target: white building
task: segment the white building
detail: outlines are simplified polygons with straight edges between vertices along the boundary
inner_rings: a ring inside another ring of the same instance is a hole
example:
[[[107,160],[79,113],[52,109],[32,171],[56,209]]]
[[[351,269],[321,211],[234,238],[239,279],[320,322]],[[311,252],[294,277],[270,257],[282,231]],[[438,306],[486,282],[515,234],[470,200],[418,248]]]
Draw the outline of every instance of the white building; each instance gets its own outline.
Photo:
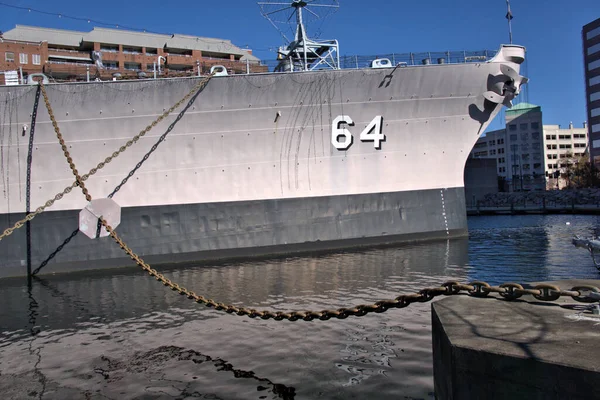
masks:
[[[537,191],[564,186],[564,181],[557,182],[554,173],[564,168],[568,160],[585,155],[587,140],[587,128],[574,128],[572,124],[566,129],[561,129],[559,125],[542,125],[542,114],[541,107],[527,103],[520,103],[505,112],[506,129],[497,130],[488,132],[478,140],[473,149],[470,156],[474,158],[495,158],[497,163],[497,172],[499,179],[504,181],[505,190],[512,191]]]
[[[544,125],[543,128],[545,151],[544,149],[545,167],[545,171],[547,179],[547,189],[560,188],[564,187],[566,183],[555,175],[564,169],[568,163],[577,161],[581,157],[585,156],[588,141],[587,136],[588,130],[585,124],[580,128],[574,128],[572,123],[570,123],[568,129],[561,129],[559,125]]]

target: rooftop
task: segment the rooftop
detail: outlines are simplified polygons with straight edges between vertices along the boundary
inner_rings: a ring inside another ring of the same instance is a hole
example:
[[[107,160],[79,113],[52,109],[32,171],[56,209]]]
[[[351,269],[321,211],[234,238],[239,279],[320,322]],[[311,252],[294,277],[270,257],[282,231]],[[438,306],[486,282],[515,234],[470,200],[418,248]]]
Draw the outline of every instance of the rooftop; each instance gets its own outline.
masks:
[[[33,42],[47,41],[49,44],[78,47],[85,42],[97,42],[109,44],[120,44],[128,46],[160,48],[172,48],[190,50],[198,50],[206,52],[240,55],[242,60],[259,61],[257,57],[253,56],[249,52],[234,45],[229,40],[177,34],[169,35],[125,30],[94,27],[90,32],[83,32],[39,27],[20,25],[16,25],[14,29],[5,32],[3,36],[6,39]]]

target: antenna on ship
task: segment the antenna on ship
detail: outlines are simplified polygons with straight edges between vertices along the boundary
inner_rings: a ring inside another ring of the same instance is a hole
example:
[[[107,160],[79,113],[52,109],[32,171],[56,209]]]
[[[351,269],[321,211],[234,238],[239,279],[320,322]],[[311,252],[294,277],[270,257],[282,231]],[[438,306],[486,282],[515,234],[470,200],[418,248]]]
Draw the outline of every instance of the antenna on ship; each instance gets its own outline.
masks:
[[[507,10],[506,19],[508,20],[509,36],[509,41],[511,45],[512,43],[512,32],[511,21],[513,18],[512,13],[510,7],[510,0],[506,0],[507,6]]]
[[[319,40],[311,39],[307,36],[305,24],[310,20],[321,20],[339,8],[338,0],[271,0],[257,3],[261,9],[261,14],[270,21],[273,26],[279,31],[288,44],[279,48],[277,57],[280,61],[275,70],[276,72],[289,71],[306,71],[318,69],[339,69],[339,48],[337,40]],[[289,40],[279,26],[289,25],[295,15],[295,29],[294,40]]]

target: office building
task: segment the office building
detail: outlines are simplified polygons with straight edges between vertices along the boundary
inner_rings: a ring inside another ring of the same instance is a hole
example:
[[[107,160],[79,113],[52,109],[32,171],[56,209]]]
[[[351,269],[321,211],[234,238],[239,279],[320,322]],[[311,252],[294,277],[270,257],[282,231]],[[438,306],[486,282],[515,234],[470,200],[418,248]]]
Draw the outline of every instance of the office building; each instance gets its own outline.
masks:
[[[582,32],[583,44],[585,77],[586,97],[588,125],[590,160],[596,167],[600,168],[600,17],[594,21],[584,26]]]
[[[541,107],[527,103],[520,103],[505,111],[505,118],[506,128],[488,132],[477,141],[470,155],[474,158],[495,158],[500,187],[507,191],[537,191],[564,187],[567,183],[560,178],[560,174],[567,168],[569,163],[578,162],[580,158],[585,156],[588,140],[586,123],[582,128],[575,128],[571,122],[568,129],[563,129],[558,125],[543,125]]]

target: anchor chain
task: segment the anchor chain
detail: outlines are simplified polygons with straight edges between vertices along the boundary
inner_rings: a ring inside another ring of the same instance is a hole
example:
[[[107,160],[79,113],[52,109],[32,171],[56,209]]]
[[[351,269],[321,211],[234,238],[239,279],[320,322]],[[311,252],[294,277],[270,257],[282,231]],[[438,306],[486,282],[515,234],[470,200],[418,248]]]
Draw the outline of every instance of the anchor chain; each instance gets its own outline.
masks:
[[[362,316],[372,313],[381,313],[394,308],[404,308],[413,303],[421,303],[428,302],[441,295],[456,295],[464,291],[474,297],[485,297],[492,293],[497,293],[506,300],[514,300],[526,294],[533,295],[535,299],[542,301],[553,301],[563,296],[569,296],[576,301],[590,303],[598,301],[591,296],[585,296],[586,292],[600,293],[600,289],[593,286],[577,286],[568,291],[561,290],[558,286],[546,284],[540,284],[531,289],[526,289],[521,285],[514,283],[506,283],[499,286],[492,286],[485,282],[475,281],[468,284],[463,284],[454,281],[446,282],[441,287],[425,288],[416,293],[401,295],[393,299],[378,301],[372,304],[365,304],[331,310],[313,311],[279,311],[259,310],[217,302],[187,289],[172,281],[154,269],[128,247],[104,218],[100,217],[101,224],[115,241],[139,266],[166,286],[182,295],[198,303],[232,314],[254,318],[295,321],[300,320],[309,321],[316,320],[328,320],[332,318],[344,319],[350,316]],[[46,102],[56,134],[71,169],[85,196],[90,201],[91,197],[72,160],[50,108],[50,103]]]
[[[214,73],[202,79],[196,86],[180,100],[167,110],[163,112],[160,116],[117,150],[107,157],[87,173],[80,177],[80,182],[76,181],[61,192],[55,195],[53,199],[48,200],[45,204],[37,208],[34,212],[29,214],[24,218],[16,222],[13,227],[6,228],[0,236],[0,241],[11,234],[16,230],[24,226],[26,222],[30,221],[43,212],[47,208],[51,207],[55,202],[61,199],[74,188],[85,181],[112,161],[130,147],[137,142],[159,123],[191,97],[197,90],[201,90],[208,82],[212,78]],[[46,105],[50,113],[51,109],[46,91],[44,86],[40,81],[39,85]],[[55,119],[52,114],[53,125],[56,131],[57,127]]]

